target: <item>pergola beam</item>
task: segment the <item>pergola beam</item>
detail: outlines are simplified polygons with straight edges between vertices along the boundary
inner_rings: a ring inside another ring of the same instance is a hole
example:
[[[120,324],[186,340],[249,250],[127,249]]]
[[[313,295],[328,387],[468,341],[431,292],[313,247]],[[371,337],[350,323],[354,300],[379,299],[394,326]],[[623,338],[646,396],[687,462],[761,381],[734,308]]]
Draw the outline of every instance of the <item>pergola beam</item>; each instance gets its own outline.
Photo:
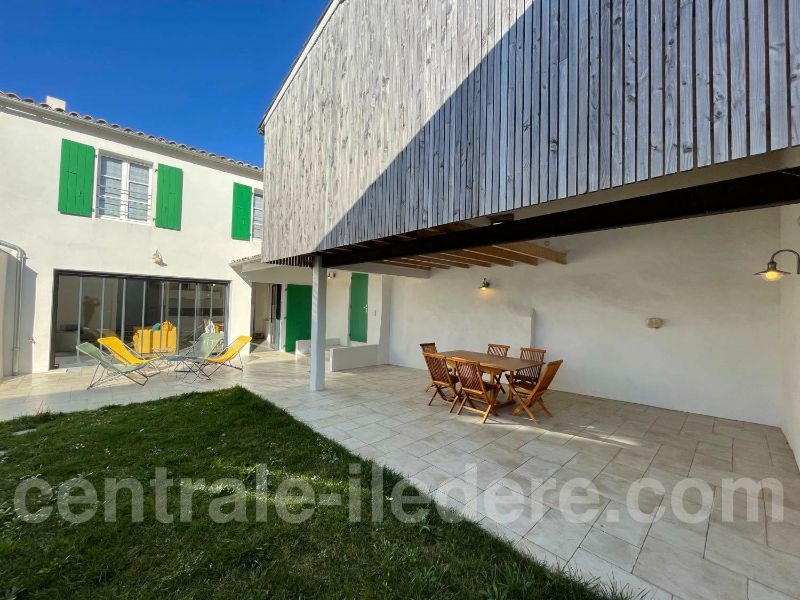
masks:
[[[498,244],[497,247],[506,249],[530,256],[547,260],[561,264],[567,264],[566,254],[547,247],[529,242],[506,242],[508,243]]]
[[[441,268],[446,269],[450,268],[450,265],[429,260],[425,260],[418,257],[399,257],[397,258],[386,259],[398,263],[409,265],[413,265],[430,268]]]
[[[427,271],[431,270],[431,266],[425,266],[414,263],[405,262],[399,259],[394,259],[388,260],[379,261],[380,263],[409,268]]]
[[[468,265],[486,267],[491,267],[492,263],[486,258],[475,258],[462,254],[461,251],[450,251],[446,252],[424,255],[428,257],[455,262]]]
[[[525,254],[518,253],[502,247],[496,246],[486,246],[473,248],[468,251],[487,255],[504,258],[511,261],[535,266],[539,264],[539,260],[535,257]]]
[[[447,251],[446,254],[453,254],[475,260],[483,261],[504,266],[513,266],[516,259],[509,256],[514,253],[508,252],[504,253],[499,250],[496,253],[491,251],[487,252],[481,251],[477,249]]]
[[[460,268],[469,268],[468,264],[462,261],[445,257],[438,254],[424,254],[422,255],[417,255],[409,257],[410,258],[417,261],[429,263],[433,265],[439,265],[450,266]]]

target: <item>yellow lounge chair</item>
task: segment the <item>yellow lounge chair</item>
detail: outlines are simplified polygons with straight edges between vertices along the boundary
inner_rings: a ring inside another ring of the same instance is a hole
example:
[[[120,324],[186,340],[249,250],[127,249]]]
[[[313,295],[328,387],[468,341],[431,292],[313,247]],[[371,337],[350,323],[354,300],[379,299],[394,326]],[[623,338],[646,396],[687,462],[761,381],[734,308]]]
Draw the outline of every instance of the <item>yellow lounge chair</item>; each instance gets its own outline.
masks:
[[[155,362],[156,359],[146,359],[137,354],[131,349],[119,338],[115,336],[97,338],[98,343],[109,351],[115,359],[125,365],[136,366],[134,365],[151,366],[157,369]]]
[[[136,384],[142,386],[146,384],[150,375],[141,372],[147,367],[146,363],[135,365],[122,364],[113,362],[111,357],[102,352],[100,349],[88,342],[84,342],[75,347],[77,351],[90,357],[97,362],[97,366],[90,383],[87,389],[91,389],[109,381],[124,377]],[[137,374],[145,379],[143,381],[133,377]]]
[[[193,370],[197,378],[203,377],[209,379],[220,367],[225,366],[241,370],[243,369],[243,364],[241,360],[240,353],[253,339],[249,336],[239,336],[221,353],[217,355],[204,358],[199,357],[192,360]],[[238,358],[239,362],[239,366],[235,365],[233,361]]]

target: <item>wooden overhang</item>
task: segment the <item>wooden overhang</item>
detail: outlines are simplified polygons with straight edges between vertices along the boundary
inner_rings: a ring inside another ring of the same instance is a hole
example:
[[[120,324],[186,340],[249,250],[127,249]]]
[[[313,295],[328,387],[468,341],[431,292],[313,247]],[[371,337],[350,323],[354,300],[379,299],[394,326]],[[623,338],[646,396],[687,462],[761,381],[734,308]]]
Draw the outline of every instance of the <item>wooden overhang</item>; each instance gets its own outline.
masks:
[[[377,262],[423,270],[516,264],[536,265],[543,260],[563,264],[567,261],[566,255],[532,240],[729,212],[774,206],[800,202],[800,167],[763,173],[613,202],[484,226],[476,226],[466,223],[454,223],[320,251],[301,257],[310,267],[313,255],[321,256],[321,265],[329,268],[368,262]]]
[[[496,265],[509,267],[518,264],[535,266],[542,259],[566,265],[567,259],[566,254],[536,243],[523,241],[483,246],[477,246],[466,249],[451,249],[440,252],[432,252],[387,258],[376,262],[424,270],[458,268],[468,268],[472,266],[491,267]],[[337,256],[344,258],[348,253],[366,249],[376,250],[425,238],[433,238],[455,232],[472,230],[473,226],[461,223],[426,229],[411,233],[365,243],[358,245],[359,250],[344,247],[337,249]]]

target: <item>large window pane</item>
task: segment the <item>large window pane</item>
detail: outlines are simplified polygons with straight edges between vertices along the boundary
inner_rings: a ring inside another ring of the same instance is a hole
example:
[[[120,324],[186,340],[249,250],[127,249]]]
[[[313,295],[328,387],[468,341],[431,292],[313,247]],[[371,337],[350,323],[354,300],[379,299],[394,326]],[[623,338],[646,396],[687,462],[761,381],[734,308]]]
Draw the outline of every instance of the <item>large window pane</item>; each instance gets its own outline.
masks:
[[[101,328],[102,318],[102,308],[103,286],[104,279],[100,277],[82,277],[82,283],[80,313],[80,330],[81,342],[88,342],[96,344],[96,339],[103,336]]]
[[[53,333],[53,343],[54,367],[61,367],[76,363],[76,353],[75,347],[80,343],[78,331],[80,288],[80,277],[60,275],[56,283],[57,287],[55,315],[55,329]]]
[[[123,164],[121,160],[116,159],[105,156],[101,156],[99,162],[98,189],[98,214],[101,216],[109,216],[119,218],[122,200],[122,190]]]
[[[176,352],[177,339],[174,324],[164,321],[163,310],[164,282],[160,280],[147,280],[146,284],[145,303],[145,333],[149,339],[149,344],[142,350],[144,354]]]
[[[262,194],[256,192],[253,196],[252,234],[252,238],[259,240],[263,238],[264,201]]]
[[[145,336],[142,332],[143,327],[144,287],[145,282],[141,279],[129,278],[125,280],[124,291],[124,298],[123,341],[134,348],[138,352],[140,352],[145,342]]]
[[[226,304],[227,286],[220,284],[211,284],[211,319],[216,332],[221,332],[225,333]]]
[[[180,333],[179,345],[182,349],[189,346],[195,341],[197,336],[196,327],[196,292],[197,284],[193,283],[180,283],[180,315],[178,328]]]
[[[212,297],[211,296],[211,284],[205,283],[197,283],[198,307],[198,314],[199,324],[205,331],[208,327],[208,323],[211,318]]]
[[[92,362],[86,356],[76,354],[75,346],[83,341],[97,344],[98,337],[118,336],[140,354],[170,353],[193,344],[206,329],[224,333],[227,316],[227,284],[201,282],[181,282],[156,279],[86,275],[57,275],[56,303],[54,307],[53,354],[53,366],[60,367]]]
[[[128,199],[128,219],[136,221],[145,222],[148,216],[149,200],[149,167],[131,162],[129,166]]]
[[[110,278],[103,278],[103,288],[101,296],[101,312],[100,329],[103,336],[112,336],[119,337],[121,330],[122,279]]]

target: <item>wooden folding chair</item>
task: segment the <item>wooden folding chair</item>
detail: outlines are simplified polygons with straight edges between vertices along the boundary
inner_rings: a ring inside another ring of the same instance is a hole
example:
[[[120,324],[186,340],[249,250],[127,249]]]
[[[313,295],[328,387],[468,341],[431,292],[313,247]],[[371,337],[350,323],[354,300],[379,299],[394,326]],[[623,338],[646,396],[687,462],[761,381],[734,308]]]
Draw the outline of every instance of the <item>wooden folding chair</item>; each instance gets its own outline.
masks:
[[[489,343],[487,349],[487,354],[494,356],[503,357],[507,357],[510,349],[510,345],[497,344]],[[505,389],[501,383],[501,374],[499,374],[494,377],[493,382],[500,386],[500,390],[505,393]]]
[[[428,343],[421,343],[420,346],[423,355],[428,354],[438,354],[438,350],[436,344],[432,342]],[[430,390],[433,386],[433,383],[431,383],[423,390],[426,392]]]
[[[544,371],[532,387],[527,387],[523,380],[517,381],[511,386],[511,394],[519,404],[512,414],[517,415],[524,410],[533,422],[539,421],[530,409],[537,403],[548,417],[552,415],[543,402],[543,395],[547,390],[564,360],[559,360],[548,363],[544,369]]]
[[[510,345],[497,344],[489,343],[487,350],[487,354],[494,356],[504,357],[508,356]]]
[[[438,352],[437,347],[435,343],[431,342],[432,343],[424,343],[420,344],[421,349],[423,354],[437,354]]]
[[[516,380],[520,382],[520,384],[532,389],[540,377],[543,364],[519,370],[513,373],[509,373],[506,377],[510,385],[513,385],[513,381]],[[546,350],[542,349],[522,347],[520,350],[520,358],[524,360],[534,361],[543,363]]]
[[[431,378],[431,383],[429,388],[434,386],[435,390],[428,403],[429,407],[437,396],[446,403],[450,404],[450,413],[461,395],[457,388],[457,379],[449,371],[446,358],[444,355],[433,353],[425,353],[424,356]]]
[[[455,369],[461,388],[461,394],[462,400],[457,414],[461,414],[464,409],[482,415],[482,423],[485,423],[490,413],[497,414],[494,406],[501,387],[493,382],[487,382],[483,379],[479,363],[459,358],[453,358]],[[475,402],[486,403],[485,411],[475,406]]]

